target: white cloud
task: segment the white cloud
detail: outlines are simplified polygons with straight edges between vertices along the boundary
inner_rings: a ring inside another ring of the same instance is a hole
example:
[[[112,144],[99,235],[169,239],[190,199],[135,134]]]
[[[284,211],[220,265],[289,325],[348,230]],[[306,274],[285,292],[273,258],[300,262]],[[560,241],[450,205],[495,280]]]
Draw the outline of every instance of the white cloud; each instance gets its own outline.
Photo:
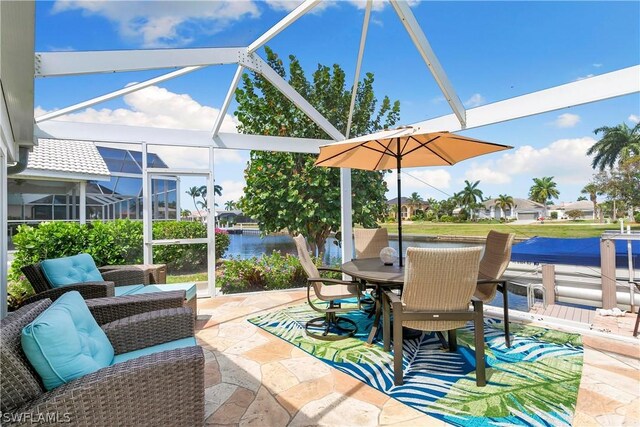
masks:
[[[482,95],[478,93],[474,93],[468,100],[464,102],[464,105],[471,108],[476,107],[485,103],[486,103],[486,101]]]
[[[528,177],[554,176],[557,183],[566,184],[586,184],[593,173],[591,166],[591,158],[585,153],[597,141],[590,137],[570,139],[561,139],[553,142],[546,147],[538,148],[526,145],[512,151],[504,153],[500,158],[480,163],[473,163],[470,170],[466,172],[467,179],[480,179],[484,183],[491,183],[495,184],[508,183],[519,174]]]
[[[105,108],[98,110],[91,108],[57,118],[55,120],[81,122],[113,124],[196,130],[210,130],[220,109],[202,105],[185,94],[177,94],[156,86],[152,86],[124,96],[123,99],[128,108],[111,109]],[[188,149],[176,147],[158,147],[157,151],[169,166],[179,168],[185,167],[202,168],[208,168],[208,155],[194,155],[194,149]],[[245,161],[237,150],[216,150],[216,163],[241,163]],[[233,116],[226,114],[221,127],[221,132],[237,133],[237,121]],[[34,112],[35,118],[46,113],[42,107],[37,107]]]
[[[465,172],[465,178],[470,181],[480,181],[484,184],[505,184],[511,182],[511,178],[508,174],[503,171],[493,169],[489,167],[472,166],[470,169]]]
[[[640,116],[633,114],[631,114],[628,118],[628,120],[632,122],[637,124],[640,123]]]
[[[246,183],[243,181],[224,180],[220,182],[216,182],[222,187],[222,196],[216,196],[216,202],[221,208],[224,207],[224,203],[230,200],[237,202],[244,194],[244,188]]]
[[[568,113],[564,113],[557,117],[558,118],[554,121],[554,125],[560,128],[568,128],[573,127],[579,123],[581,119],[579,115]]]
[[[275,10],[283,10],[288,12],[294,9],[302,3],[302,0],[265,0],[265,3],[271,8]]]
[[[233,22],[246,18],[256,18],[261,14],[255,2],[251,1],[220,0],[214,1],[99,1],[57,0],[53,8],[53,13],[59,13],[71,10],[79,10],[88,15],[100,15],[117,25],[120,35],[124,38],[136,41],[147,47],[184,46],[192,41],[196,33],[213,34],[223,30]]]
[[[594,74],[590,73],[592,74],[589,74],[585,76],[580,76],[575,79],[577,81],[583,80],[589,78],[594,77]]]
[[[593,67],[598,68],[602,67],[603,64],[599,63],[593,63],[592,65]]]

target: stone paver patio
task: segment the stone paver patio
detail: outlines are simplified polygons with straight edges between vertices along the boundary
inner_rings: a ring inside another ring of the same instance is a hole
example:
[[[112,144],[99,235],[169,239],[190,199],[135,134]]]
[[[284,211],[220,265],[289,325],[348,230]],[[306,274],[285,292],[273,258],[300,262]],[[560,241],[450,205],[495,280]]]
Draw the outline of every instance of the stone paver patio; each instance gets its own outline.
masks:
[[[368,426],[385,425],[392,426],[445,425],[441,421],[424,414],[399,402],[345,374],[330,367],[317,359],[246,321],[247,317],[253,317],[273,309],[282,308],[307,301],[304,290],[296,290],[224,296],[198,300],[197,339],[205,350],[206,424],[219,426],[244,425],[269,427],[322,425],[333,426]],[[640,425],[640,343],[628,344],[601,338],[584,337],[584,367],[574,422],[576,426],[600,425],[605,426]]]

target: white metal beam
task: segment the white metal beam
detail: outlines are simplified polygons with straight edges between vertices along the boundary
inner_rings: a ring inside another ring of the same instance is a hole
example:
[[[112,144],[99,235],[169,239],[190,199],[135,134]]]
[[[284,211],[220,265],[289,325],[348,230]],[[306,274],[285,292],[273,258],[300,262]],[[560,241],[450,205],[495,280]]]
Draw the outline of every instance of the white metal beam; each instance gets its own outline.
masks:
[[[455,91],[439,61],[431,47],[425,35],[412,12],[408,4],[402,0],[390,0],[391,3],[400,19],[441,90],[457,118],[462,128],[466,128],[466,118],[465,109],[461,101]]]
[[[343,263],[351,260],[353,255],[353,244],[352,235],[353,223],[352,200],[352,180],[351,169],[341,167],[340,174],[341,219],[342,242],[341,251]],[[357,60],[351,99],[347,123],[347,127],[345,131],[345,138],[349,138],[356,98],[361,67],[366,41],[372,6],[372,0],[367,0]]]
[[[640,64],[631,67],[554,87],[467,110],[467,124],[466,129],[489,125],[515,119],[539,114],[575,106],[640,92]],[[458,131],[463,129],[457,120],[455,115],[452,114],[414,123],[410,126],[422,128],[427,131]]]
[[[87,182],[82,180],[79,184],[79,220],[80,224],[86,224],[86,186]]]
[[[254,54],[248,55],[250,61],[240,62],[245,66],[258,72],[301,110],[313,121],[332,138],[337,141],[344,140],[344,135],[339,131],[303,97],[294,89],[274,70],[264,61],[258,56]]]
[[[221,107],[218,115],[214,123],[211,136],[214,137],[218,134],[219,131],[227,111],[235,92],[244,69],[241,65],[238,65],[228,91]]]
[[[58,117],[119,97],[139,90],[173,78],[181,76],[203,68],[206,66],[190,66],[138,83],[131,85],[119,90],[111,92],[107,94],[67,107],[39,116],[35,118],[35,122],[38,123]]]
[[[7,169],[6,153],[0,145],[0,234],[0,319],[5,317],[8,313],[7,300],[7,289],[8,283],[7,279],[8,273],[8,262],[7,258],[8,244],[7,240],[8,234],[8,224],[7,220],[8,216],[8,198],[7,177],[6,173]]]
[[[264,45],[270,40],[285,29],[299,18],[315,7],[321,0],[307,0],[301,4],[257,39],[249,45],[248,50],[251,54]]]
[[[219,133],[212,141],[210,131],[201,131],[131,126],[121,125],[73,122],[50,120],[36,125],[35,133],[38,138],[45,138],[79,140],[99,142],[131,143],[138,144],[144,141],[153,145],[162,145],[192,147],[210,147],[225,149],[252,150],[263,150],[285,152],[312,153],[319,153],[319,147],[333,141],[320,139],[281,137],[227,133]]]
[[[360,71],[365,48],[368,29],[372,6],[372,0],[367,0],[363,25],[362,29],[358,55],[357,59],[351,98],[346,130],[345,131],[345,137],[347,140],[350,136],[350,131],[353,115],[359,80]]]
[[[134,50],[126,51],[97,51],[75,52],[48,52],[36,53],[36,62],[35,77],[46,77],[83,74],[121,72],[159,69],[228,64],[237,63],[240,55],[246,52],[246,48],[215,48],[181,49]]]
[[[206,228],[207,228],[207,241],[208,239],[207,250],[208,295],[212,297],[216,296],[216,277],[215,242],[215,194],[214,177],[215,151],[213,147],[209,147],[209,165],[210,171],[207,177],[207,196],[208,212]]]

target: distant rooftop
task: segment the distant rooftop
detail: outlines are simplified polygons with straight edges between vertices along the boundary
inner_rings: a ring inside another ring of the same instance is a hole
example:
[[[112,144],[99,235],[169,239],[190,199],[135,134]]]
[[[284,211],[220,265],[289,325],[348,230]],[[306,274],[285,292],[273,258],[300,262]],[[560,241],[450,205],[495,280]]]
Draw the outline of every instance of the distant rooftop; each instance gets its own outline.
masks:
[[[107,180],[111,177],[107,166],[94,143],[89,141],[46,139],[39,139],[38,145],[34,147],[32,152],[30,153],[26,170],[22,172],[19,176],[89,180]]]

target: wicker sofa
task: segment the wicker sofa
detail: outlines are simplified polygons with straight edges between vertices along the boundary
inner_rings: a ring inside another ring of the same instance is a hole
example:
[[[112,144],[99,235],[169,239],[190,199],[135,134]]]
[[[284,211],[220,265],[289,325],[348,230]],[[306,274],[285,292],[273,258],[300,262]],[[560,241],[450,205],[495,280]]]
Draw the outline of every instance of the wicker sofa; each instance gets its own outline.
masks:
[[[25,300],[25,304],[46,298],[54,300],[66,292],[73,290],[77,291],[82,295],[84,299],[111,297],[115,295],[115,286],[121,286],[143,284],[150,284],[150,276],[148,272],[142,269],[132,266],[120,266],[116,269],[110,268],[99,268],[103,280],[77,283],[66,285],[63,287],[53,287],[41,270],[40,263],[23,266],[21,270],[32,286],[36,294]]]
[[[73,425],[113,426],[118,425],[158,425],[187,426],[202,425],[204,420],[204,355],[200,346],[188,347],[155,353],[112,365],[71,381],[50,391],[45,391],[41,380],[27,360],[21,345],[21,330],[52,304],[50,300],[44,299],[25,306],[0,321],[0,393],[1,425],[31,425],[35,422],[46,423],[64,422]],[[161,294],[87,300],[90,311],[113,345],[116,355],[194,335],[194,322],[190,309],[182,307],[184,292],[168,292]],[[145,312],[152,307],[174,307]]]

